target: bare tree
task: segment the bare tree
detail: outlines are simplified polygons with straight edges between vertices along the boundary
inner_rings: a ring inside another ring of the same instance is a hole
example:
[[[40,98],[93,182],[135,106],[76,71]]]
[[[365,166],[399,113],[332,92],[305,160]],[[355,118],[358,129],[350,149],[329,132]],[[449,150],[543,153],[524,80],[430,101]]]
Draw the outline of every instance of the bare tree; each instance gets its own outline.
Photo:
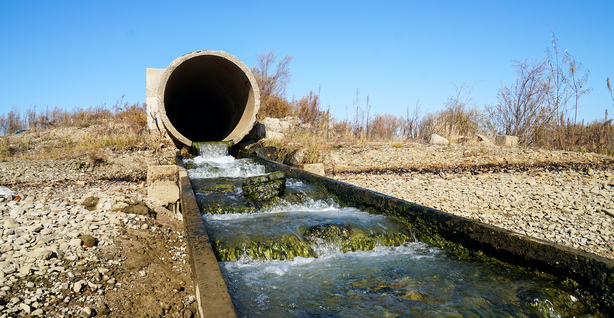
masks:
[[[565,58],[565,62],[568,66],[568,72],[567,79],[568,85],[574,98],[574,124],[578,123],[577,122],[578,102],[581,96],[589,93],[593,90],[590,88],[585,88],[584,86],[587,82],[590,71],[586,70],[582,76],[579,76],[579,73],[582,68],[582,63],[578,62],[566,51]]]
[[[405,138],[414,140],[418,138],[419,132],[418,127],[420,115],[420,104],[418,99],[414,108],[413,112],[410,113],[410,109],[408,104],[406,111],[406,117],[404,125],[404,132]]]
[[[354,120],[352,124],[354,133],[355,136],[360,138],[364,137],[368,137],[369,129],[369,115],[371,106],[370,105],[370,98],[368,94],[366,98],[366,103],[364,107],[360,104],[360,97],[358,88],[357,87],[354,102],[353,100],[355,112]]]
[[[252,71],[258,83],[260,91],[260,99],[263,114],[268,115],[268,113],[290,113],[290,107],[285,99],[286,90],[291,78],[291,74],[289,66],[294,57],[286,55],[283,59],[277,61],[277,55],[275,49],[271,49],[266,53],[259,53],[257,56],[257,66],[252,67]]]
[[[447,136],[460,135],[465,135],[478,132],[480,116],[471,97],[471,95],[473,88],[467,85],[464,82],[459,85],[455,85],[456,89],[455,95],[449,97],[445,105],[445,109],[441,114],[444,122],[446,134]]]
[[[551,34],[551,39],[552,49],[548,49],[546,52],[546,64],[547,62],[549,72],[547,78],[549,85],[549,89],[547,93],[548,97],[549,108],[555,111],[557,119],[558,118],[564,117],[567,110],[566,107],[568,102],[572,95],[568,81],[567,75],[565,73],[564,66],[567,62],[567,51],[565,50],[562,58],[558,48],[558,39],[552,29]]]
[[[613,101],[614,101],[614,97],[610,83],[609,76],[606,81],[607,87],[611,95]]]
[[[548,103],[550,88],[550,83],[548,79],[548,65],[547,60],[532,64],[525,62],[515,61],[517,72],[516,82],[510,87],[503,84],[497,95],[498,102],[490,111],[496,125],[503,133],[518,136],[522,143],[531,144],[534,140],[536,131],[544,129],[555,117],[558,110],[557,105]]]

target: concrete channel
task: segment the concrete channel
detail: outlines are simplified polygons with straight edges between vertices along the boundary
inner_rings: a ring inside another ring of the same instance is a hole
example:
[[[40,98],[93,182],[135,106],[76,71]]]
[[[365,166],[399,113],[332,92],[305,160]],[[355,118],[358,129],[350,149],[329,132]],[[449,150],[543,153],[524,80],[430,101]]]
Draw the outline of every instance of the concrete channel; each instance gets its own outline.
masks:
[[[199,208],[186,170],[183,166],[181,159],[177,158],[181,208],[182,212],[189,255],[189,259],[199,312],[200,318],[219,317],[237,317],[233,304],[209,239],[201,213]]]
[[[556,276],[560,279],[570,279],[578,284],[577,288],[606,316],[614,316],[614,261],[589,253],[533,238],[489,225],[450,214],[324,177],[272,161],[253,153],[252,156],[257,162],[266,166],[268,171],[283,171],[287,176],[324,187],[346,205],[356,207],[369,212],[395,216],[405,221],[415,232],[420,241],[436,246],[460,255],[497,263],[502,266],[516,266],[531,272],[538,272]],[[178,157],[181,204],[189,251],[191,270],[201,317],[237,317],[212,247],[186,171]]]

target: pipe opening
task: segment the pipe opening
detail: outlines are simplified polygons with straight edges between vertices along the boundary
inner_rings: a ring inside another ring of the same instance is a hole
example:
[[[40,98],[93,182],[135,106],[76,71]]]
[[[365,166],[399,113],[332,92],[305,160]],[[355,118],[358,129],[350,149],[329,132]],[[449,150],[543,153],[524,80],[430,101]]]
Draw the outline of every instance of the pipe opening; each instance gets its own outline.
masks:
[[[161,82],[162,90],[163,121],[172,136],[181,143],[188,145],[197,141],[228,141],[239,142],[249,131],[253,126],[259,106],[256,81],[250,81],[251,73],[240,61],[226,52],[196,51],[181,57],[174,61],[167,70],[167,79]]]

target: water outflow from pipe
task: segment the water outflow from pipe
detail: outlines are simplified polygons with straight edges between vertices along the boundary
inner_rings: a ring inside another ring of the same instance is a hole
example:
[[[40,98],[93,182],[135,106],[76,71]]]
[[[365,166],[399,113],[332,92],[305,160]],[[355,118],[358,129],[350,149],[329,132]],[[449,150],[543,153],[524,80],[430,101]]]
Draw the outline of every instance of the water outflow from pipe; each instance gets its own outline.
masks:
[[[489,263],[466,260],[420,242],[408,241],[398,246],[378,244],[367,250],[346,248],[342,241],[309,240],[304,229],[324,224],[345,224],[350,231],[345,239],[350,240],[357,235],[364,238],[371,233],[408,231],[388,217],[372,214],[350,207],[343,207],[326,195],[325,190],[290,178],[286,184],[286,192],[276,203],[247,206],[241,202],[240,180],[245,176],[238,176],[237,171],[243,170],[247,176],[265,173],[264,168],[247,159],[233,160],[227,155],[210,155],[218,149],[186,161],[201,209],[211,212],[203,215],[211,239],[216,247],[239,246],[239,254],[226,253],[228,257],[239,256],[236,260],[219,262],[239,317],[378,317],[469,316],[542,317],[591,316],[592,312],[578,296],[559,283],[510,268],[503,268]],[[291,257],[282,249],[290,247],[297,237],[299,241],[308,240],[313,254]],[[273,251],[261,258],[256,250],[270,247],[269,238],[274,238],[279,243]],[[243,208],[236,210],[237,204]]]
[[[259,94],[258,85],[249,68],[233,55],[222,51],[194,51],[178,58],[169,65],[161,76],[158,87],[156,99],[159,115],[164,127],[178,145],[191,146],[194,141],[230,141],[237,143],[251,130],[254,125],[259,107]]]

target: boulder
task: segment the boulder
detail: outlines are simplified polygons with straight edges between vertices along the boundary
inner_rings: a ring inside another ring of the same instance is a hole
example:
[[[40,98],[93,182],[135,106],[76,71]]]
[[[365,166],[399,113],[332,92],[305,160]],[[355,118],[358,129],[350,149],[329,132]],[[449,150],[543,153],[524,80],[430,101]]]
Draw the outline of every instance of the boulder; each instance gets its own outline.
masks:
[[[268,134],[269,133],[282,133],[281,120],[278,118],[276,118],[267,117],[262,120],[262,124],[266,127],[267,136]]]
[[[429,143],[433,145],[449,145],[449,140],[437,134],[432,134],[430,137]]]
[[[302,148],[293,151],[287,154],[284,159],[283,163],[289,165],[296,166],[302,164],[305,156],[308,152],[304,149]]]
[[[252,130],[242,139],[246,141],[249,140],[257,141],[265,138],[266,136],[266,127],[264,124],[260,123],[256,123],[252,129]]]
[[[256,154],[262,157],[266,158],[270,160],[276,160],[277,158],[277,150],[275,147],[269,146],[271,147],[264,147],[256,148],[254,151]]]
[[[299,124],[299,120],[294,117],[286,117],[282,119],[276,118],[267,117],[262,120],[262,124],[266,127],[266,139],[283,139],[285,134],[291,130]]]
[[[247,199],[257,201],[267,201],[284,193],[286,180],[285,174],[281,171],[276,171],[266,175],[250,177],[244,180],[242,186],[243,194]]]
[[[266,134],[266,138],[269,139],[283,139],[285,137],[283,133],[277,132],[267,131]]]

